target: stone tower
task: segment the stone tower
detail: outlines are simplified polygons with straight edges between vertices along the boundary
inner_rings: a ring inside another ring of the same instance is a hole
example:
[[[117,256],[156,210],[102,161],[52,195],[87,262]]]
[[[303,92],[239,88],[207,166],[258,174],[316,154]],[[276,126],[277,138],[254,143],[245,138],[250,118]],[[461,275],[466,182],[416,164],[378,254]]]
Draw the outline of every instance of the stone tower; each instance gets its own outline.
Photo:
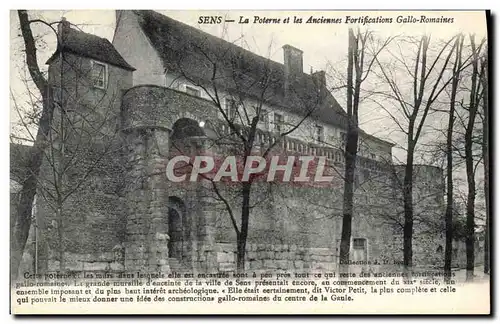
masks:
[[[72,270],[104,270],[124,268],[120,255],[125,234],[125,215],[122,176],[122,156],[120,152],[122,142],[120,119],[121,96],[123,91],[131,87],[134,68],[125,61],[107,39],[79,31],[63,18],[58,27],[58,45],[56,51],[47,62],[51,99],[54,106],[53,126],[48,138],[41,171],[38,193],[41,199],[37,199],[36,226],[38,232],[36,246],[36,267],[39,271]]]

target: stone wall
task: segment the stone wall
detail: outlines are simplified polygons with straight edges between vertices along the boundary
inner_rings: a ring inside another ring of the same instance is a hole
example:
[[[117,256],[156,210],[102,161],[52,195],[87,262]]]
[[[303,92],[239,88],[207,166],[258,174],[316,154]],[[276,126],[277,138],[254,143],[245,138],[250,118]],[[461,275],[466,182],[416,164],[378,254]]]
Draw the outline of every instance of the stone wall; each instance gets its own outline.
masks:
[[[249,233],[247,243],[249,247],[247,259],[250,267],[266,267],[271,265],[271,259],[282,267],[285,263],[292,269],[300,268],[300,262],[296,264],[288,261],[307,261],[307,255],[313,251],[333,251],[333,262],[337,262],[342,226],[342,187],[324,188],[307,188],[295,187],[291,184],[275,185],[270,195],[262,199],[269,185],[258,184],[254,191],[255,196],[253,201],[257,206],[251,210]],[[363,168],[359,172],[361,178],[356,186],[351,239],[365,239],[367,261],[388,265],[397,268],[401,266],[403,260],[402,237],[403,212],[400,206],[399,194],[392,181],[390,172],[372,171],[367,173]],[[415,213],[428,222],[416,222],[414,229],[413,259],[415,267],[439,267],[442,257],[436,250],[439,244],[444,244],[438,225],[442,219],[441,208],[442,187],[439,176],[432,167],[431,174],[424,177],[420,173],[416,180],[416,186],[420,200]],[[219,268],[231,269],[234,258],[231,246],[237,239],[228,215],[224,208],[220,208],[217,217],[216,241],[223,245],[223,251],[217,251]],[[307,253],[300,255],[291,254],[289,259],[281,259],[281,252],[290,252],[289,248],[282,247],[298,246]],[[239,225],[240,206],[233,200],[233,208]],[[255,243],[261,251],[257,259],[253,260]],[[353,256],[353,241],[351,241],[351,260]],[[265,264],[266,255],[270,256]]]
[[[165,174],[165,165],[173,153],[171,136],[178,119],[189,118],[196,122],[217,119],[216,110],[210,102],[175,90],[154,86],[136,86],[124,92],[120,123],[123,133],[121,154],[117,153],[113,172],[103,167],[73,199],[69,199],[65,208],[67,212],[64,225],[66,267],[73,270],[82,269],[104,270],[112,265],[118,269],[121,263],[115,260],[113,249],[120,245],[125,249],[123,265],[126,270],[170,271],[168,209],[172,199],[179,199],[186,209],[183,221],[182,240],[170,246],[182,249],[179,261],[187,271],[234,271],[236,234],[225,206],[217,199],[208,183],[168,183]],[[328,158],[327,172],[336,177],[329,186],[300,186],[292,183],[256,183],[252,190],[252,206],[247,244],[247,266],[249,270],[332,270],[336,267],[342,226],[343,164],[341,155],[319,148],[305,147],[303,142],[296,145],[287,143],[275,148],[290,154],[326,154]],[[402,261],[401,234],[397,229],[401,216],[399,195],[391,180],[390,168],[366,159],[360,159],[355,188],[355,205],[351,238],[365,240],[365,258],[370,261]],[[54,212],[42,204],[42,237],[46,268],[57,269],[57,229],[54,225]],[[415,247],[415,261],[423,263],[433,261],[435,253],[431,251],[435,241],[428,239],[436,233],[425,233],[425,229],[416,224]],[[438,183],[429,190],[429,182],[417,186],[418,191],[431,193],[418,213],[426,214],[426,210],[437,211],[443,200],[435,199],[440,193]],[[227,197],[236,218],[236,223],[240,224],[241,205],[237,187],[222,186],[221,190]],[[195,150],[208,151],[208,146],[201,140]],[[426,181],[440,177],[433,173]]]
[[[125,237],[125,201],[120,192],[122,183],[118,181],[122,169],[119,160],[105,158],[101,160],[102,164],[84,177],[77,176],[73,173],[62,183],[65,188],[79,187],[67,197],[62,205],[61,212],[58,216],[56,202],[49,198],[48,192],[54,193],[54,189],[48,182],[44,183],[37,196],[36,223],[39,228],[38,235],[38,266],[40,271],[48,270],[50,271],[59,270],[59,254],[62,248],[65,255],[78,255],[93,254],[98,259],[100,254],[111,253],[114,247],[121,244]],[[53,172],[45,164],[42,169],[40,180],[48,179]],[[74,258],[66,260],[63,269],[75,270]],[[84,161],[73,166],[77,169]],[[68,193],[67,188],[64,192]]]
[[[168,244],[167,211],[168,196],[166,190],[166,182],[165,169],[168,153],[168,131],[153,128],[136,130],[127,134],[127,148],[125,154],[127,158],[127,171],[125,175],[127,185],[125,189],[125,195],[127,204],[126,213],[125,262],[126,268],[132,270],[155,271],[159,270],[168,271]]]
[[[334,271],[336,267],[336,256],[334,250],[326,248],[307,248],[294,244],[265,244],[249,243],[247,245],[245,269],[249,271],[271,271],[275,270],[288,271]],[[236,270],[236,245],[228,243],[216,243],[216,251],[218,267],[218,271],[227,272]]]
[[[123,248],[121,245],[117,245],[110,251],[105,252],[101,251],[93,253],[80,253],[64,252],[65,268],[70,271],[124,271]],[[58,255],[49,256],[48,271],[59,271],[59,266]],[[54,250],[50,252],[56,254]]]
[[[124,165],[122,157],[122,139],[119,130],[119,120],[122,91],[132,86],[132,72],[108,64],[107,89],[93,88],[91,72],[92,60],[88,58],[69,53],[64,53],[64,61],[59,57],[52,61],[49,67],[49,82],[53,88],[53,96],[55,107],[50,145],[45,152],[38,181],[36,221],[39,230],[37,240],[39,271],[59,270],[62,255],[62,270],[71,270],[80,269],[81,262],[96,262],[122,243],[125,237],[125,200],[123,194],[123,184]],[[92,259],[84,256],[88,254],[93,255]]]
[[[165,175],[166,163],[172,154],[172,145],[170,137],[175,130],[175,121],[184,118],[194,119],[197,126],[199,121],[212,118],[217,114],[208,101],[166,88],[153,86],[138,86],[128,90],[124,96],[122,110],[122,127],[127,136],[127,148],[126,152],[128,169],[126,177],[129,184],[126,191],[128,208],[125,264],[127,269],[169,271],[169,243],[172,239],[169,235],[168,220],[169,214],[168,205],[170,199],[179,198],[188,208],[182,224],[189,224],[188,230],[183,230],[183,238],[182,242],[173,242],[172,248],[181,243],[183,251],[178,261],[188,270],[213,268],[213,222],[210,217],[210,201],[204,202],[198,193],[200,182],[191,187],[174,187],[168,182]]]
[[[217,111],[212,102],[208,100],[186,94],[186,93],[163,87],[147,85],[133,87],[124,92],[122,110],[122,127],[124,130],[145,127],[152,127],[172,130],[175,122],[182,118],[189,118],[198,122],[208,120],[216,120],[217,115]]]
[[[295,184],[274,184],[274,190],[266,183],[256,183],[252,190],[252,202],[256,205],[251,211],[248,241],[251,250],[255,244],[265,244],[268,249],[260,251],[260,259],[249,260],[253,267],[268,267],[275,261],[281,266],[300,267],[300,262],[309,262],[309,256],[323,262],[335,262],[333,253],[330,257],[313,251],[338,251],[342,219],[342,182],[339,177],[343,172],[343,164],[336,154],[328,154],[329,164],[327,171],[336,178],[329,187],[302,187]],[[189,251],[185,250],[181,260],[188,269],[210,269],[220,267],[229,267],[231,257],[214,248],[214,242],[221,244],[235,244],[236,235],[225,205],[216,202],[213,192],[202,185],[176,184],[169,183],[166,195],[180,198],[187,206],[186,214],[191,223],[190,234],[185,239],[191,243],[184,244]],[[393,238],[393,226],[387,226],[387,220],[397,218],[394,202],[393,186],[389,183],[390,175],[387,168],[365,159],[359,162],[360,171],[357,178],[353,227],[353,238],[364,238],[367,242],[367,254],[370,259],[383,259],[398,260],[402,259],[401,251]],[[127,91],[124,97],[124,129],[145,129],[149,127],[172,130],[176,121],[185,117],[196,120],[213,120],[217,113],[209,101],[170,89],[154,86],[138,86]],[[236,187],[219,187],[230,203],[238,225],[241,206]],[[277,149],[297,151],[288,154],[300,154],[301,145],[278,145]],[[149,211],[145,210],[135,214],[140,218],[147,219]],[[133,201],[136,209],[144,206],[144,202]],[[297,246],[300,254],[296,255],[289,247]],[[310,153],[321,155],[321,149],[312,149]],[[137,262],[143,262],[140,255],[136,255]],[[136,162],[135,168],[141,168],[140,163]],[[268,261],[262,256],[269,253]],[[136,194],[131,192],[132,201]],[[256,251],[249,250],[250,256]],[[271,257],[272,253],[282,253]]]

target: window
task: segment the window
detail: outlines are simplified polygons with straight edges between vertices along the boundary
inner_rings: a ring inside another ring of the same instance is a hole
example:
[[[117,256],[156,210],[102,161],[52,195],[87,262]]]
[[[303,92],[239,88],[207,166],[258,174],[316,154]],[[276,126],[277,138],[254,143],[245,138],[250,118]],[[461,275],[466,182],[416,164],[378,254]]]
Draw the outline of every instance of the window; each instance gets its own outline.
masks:
[[[284,123],[284,117],[283,115],[278,113],[274,113],[274,130],[279,133],[281,133],[283,129]]]
[[[236,100],[232,98],[226,98],[225,101],[225,107],[224,107],[226,115],[227,115],[228,119],[232,121],[235,119],[237,112],[238,105],[237,104]]]
[[[367,242],[365,238],[353,238],[353,261],[365,261],[368,259],[367,246]]]
[[[370,153],[370,157],[372,160],[376,160],[376,155],[374,153]]]
[[[267,110],[263,109],[261,109],[260,114],[260,118],[259,120],[263,125],[266,130],[268,130],[269,126],[269,114]]]
[[[190,86],[186,85],[185,88],[185,92],[190,95],[198,97],[201,95],[200,90]]]
[[[324,128],[320,125],[315,125],[315,139],[317,143],[323,143],[324,141]]]
[[[344,147],[346,145],[347,139],[347,134],[343,132],[339,133],[341,134],[341,145]]]
[[[92,72],[91,70],[92,83],[94,87],[102,89],[105,89],[107,85],[107,65],[96,61],[92,61]]]
[[[362,238],[354,238],[353,241],[353,248],[356,249],[364,249],[366,244],[366,239]]]

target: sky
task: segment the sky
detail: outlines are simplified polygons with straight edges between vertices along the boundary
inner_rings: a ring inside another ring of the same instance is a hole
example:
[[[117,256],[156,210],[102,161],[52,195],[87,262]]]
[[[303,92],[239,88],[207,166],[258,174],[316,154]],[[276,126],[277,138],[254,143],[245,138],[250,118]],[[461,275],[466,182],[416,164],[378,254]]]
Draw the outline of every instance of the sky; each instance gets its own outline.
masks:
[[[448,39],[460,32],[477,34],[479,39],[486,34],[486,22],[484,12],[456,11],[399,12],[395,11],[268,11],[204,11],[192,10],[160,11],[161,13],[241,46],[263,56],[281,63],[283,62],[283,45],[288,44],[303,50],[304,72],[326,70],[329,75],[334,68],[343,73],[346,59],[348,27],[358,27],[362,29],[369,28],[377,37],[384,39],[393,36],[411,36],[432,35],[432,40]],[[40,18],[50,22],[59,20],[63,17],[83,30],[108,39],[112,41],[115,23],[115,10],[53,10],[51,11],[30,11],[31,18]],[[365,131],[386,140],[403,144],[404,138],[400,135],[395,135],[393,126],[389,117],[382,111],[369,103],[361,104],[360,111],[360,124]],[[11,62],[10,60],[11,91],[17,98],[22,98],[26,88],[20,80],[25,72],[22,51],[23,43],[19,34],[17,12],[11,11],[10,16]],[[33,26],[35,35],[42,35],[46,43],[38,52],[40,65],[46,67],[44,63],[55,49],[55,37],[46,26],[40,25]],[[220,16],[224,19],[232,19],[236,22],[221,24],[199,24],[200,16]],[[307,19],[310,17],[319,18],[339,19],[340,23],[330,24],[306,24]],[[439,24],[414,22],[424,16],[428,18],[445,18],[448,22]],[[373,20],[392,20],[392,22],[381,23],[357,24],[353,22],[366,20],[367,17]],[[345,95],[341,90],[334,93],[340,104],[345,103]],[[404,153],[395,149],[394,153],[398,160],[402,160]],[[280,19],[280,23],[264,23],[266,19]],[[17,115],[11,107],[11,121],[17,120]],[[248,18],[249,24],[240,24],[244,19]],[[287,17],[291,20],[285,23]],[[302,18],[302,23],[297,22]]]

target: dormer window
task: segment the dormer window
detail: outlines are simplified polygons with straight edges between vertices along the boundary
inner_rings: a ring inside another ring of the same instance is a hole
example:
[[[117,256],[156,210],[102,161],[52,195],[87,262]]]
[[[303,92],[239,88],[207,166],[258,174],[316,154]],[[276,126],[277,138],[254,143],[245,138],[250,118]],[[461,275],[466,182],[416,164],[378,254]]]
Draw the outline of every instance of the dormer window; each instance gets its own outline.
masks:
[[[230,121],[232,121],[236,118],[238,107],[238,105],[235,99],[231,98],[225,98],[225,103],[224,101],[225,109],[225,113]]]
[[[92,74],[91,74],[93,86],[100,89],[106,89],[107,85],[108,77],[108,72],[107,65],[103,63],[95,61],[92,61]]]
[[[185,85],[185,92],[190,95],[198,97],[202,96],[200,90],[194,87],[188,86],[189,85]]]
[[[268,130],[269,128],[269,113],[267,110],[263,109],[261,109],[260,113],[260,117],[259,122],[263,125],[265,130]]]
[[[345,146],[347,142],[347,134],[344,132],[339,133],[341,134],[341,143],[342,147],[346,147]]]
[[[315,125],[315,142],[319,144],[324,142],[324,130],[323,126],[319,125]]]
[[[278,133],[280,133],[283,131],[284,121],[284,117],[283,115],[278,113],[274,113],[274,131]]]

